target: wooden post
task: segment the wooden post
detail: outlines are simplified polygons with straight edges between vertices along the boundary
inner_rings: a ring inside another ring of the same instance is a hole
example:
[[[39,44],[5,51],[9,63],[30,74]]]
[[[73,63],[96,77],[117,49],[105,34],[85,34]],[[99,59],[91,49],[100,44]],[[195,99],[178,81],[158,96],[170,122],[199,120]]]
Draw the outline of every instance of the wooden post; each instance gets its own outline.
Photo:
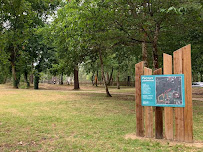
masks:
[[[191,45],[186,45],[188,46],[183,47],[183,71],[185,79],[185,100],[184,117],[184,123],[185,141],[188,142],[193,142],[193,113],[192,96],[192,84],[191,67]]]
[[[138,136],[142,136],[143,138],[144,134],[144,121],[143,108],[141,104],[141,74],[142,76],[144,72],[143,70],[144,66],[144,62],[143,61],[138,63],[135,66],[135,82],[136,94],[135,98],[136,102],[136,122],[137,120],[136,125],[136,135]]]
[[[184,138],[184,108],[182,107],[178,107],[174,108],[175,110],[175,139],[178,141],[182,141],[186,140]],[[183,67],[182,63],[183,64],[182,60],[183,60],[182,48],[178,50],[173,53],[174,63],[174,74],[182,74],[183,72]]]
[[[145,111],[145,137],[152,138],[153,136],[153,110],[152,106],[145,106],[144,113]],[[144,75],[152,75],[152,70],[148,68],[144,67]]]
[[[165,125],[165,135],[166,139],[172,140],[173,138],[173,108],[171,107],[164,107],[164,111]],[[172,74],[172,56],[164,53],[163,56],[163,66],[165,76],[167,74]]]
[[[163,107],[155,107],[155,138],[158,139],[162,139],[163,137]],[[158,75],[162,74],[162,69],[160,69],[162,68],[158,69],[154,71],[154,75]]]

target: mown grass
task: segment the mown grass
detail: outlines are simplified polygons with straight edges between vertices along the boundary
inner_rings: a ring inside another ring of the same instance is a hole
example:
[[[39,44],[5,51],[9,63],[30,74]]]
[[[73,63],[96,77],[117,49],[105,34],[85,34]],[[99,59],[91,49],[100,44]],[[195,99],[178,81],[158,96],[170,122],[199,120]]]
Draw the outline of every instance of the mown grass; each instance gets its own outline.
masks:
[[[159,142],[151,141],[126,139],[124,138],[126,134],[135,133],[136,128],[136,124],[134,96],[115,94],[112,98],[108,98],[102,93],[53,90],[31,90],[21,89],[17,90],[9,89],[4,89],[7,87],[0,85],[0,151],[59,151],[57,152],[66,151],[202,151],[203,149],[194,147],[188,147],[180,145],[171,146],[167,144],[160,144]],[[194,136],[195,140],[203,140],[203,129],[202,125],[203,117],[203,106],[202,102],[194,101]]]

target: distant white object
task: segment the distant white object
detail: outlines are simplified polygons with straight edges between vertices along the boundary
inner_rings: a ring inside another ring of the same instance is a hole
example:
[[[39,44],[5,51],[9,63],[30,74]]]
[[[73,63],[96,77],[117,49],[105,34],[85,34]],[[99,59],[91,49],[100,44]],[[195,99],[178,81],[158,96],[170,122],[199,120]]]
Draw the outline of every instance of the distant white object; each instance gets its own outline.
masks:
[[[192,87],[203,87],[203,82],[193,82],[192,85]]]
[[[66,80],[67,84],[69,85],[73,83],[73,78],[71,77],[67,77]]]

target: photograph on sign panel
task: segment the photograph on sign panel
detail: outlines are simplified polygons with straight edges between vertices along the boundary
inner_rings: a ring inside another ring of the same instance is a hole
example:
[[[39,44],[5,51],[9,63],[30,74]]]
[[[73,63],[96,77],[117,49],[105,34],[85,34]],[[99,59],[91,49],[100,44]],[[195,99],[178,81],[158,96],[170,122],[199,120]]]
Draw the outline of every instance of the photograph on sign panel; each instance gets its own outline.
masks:
[[[181,80],[181,76],[169,76],[165,77],[156,77],[156,104],[169,104],[182,105],[182,97]]]

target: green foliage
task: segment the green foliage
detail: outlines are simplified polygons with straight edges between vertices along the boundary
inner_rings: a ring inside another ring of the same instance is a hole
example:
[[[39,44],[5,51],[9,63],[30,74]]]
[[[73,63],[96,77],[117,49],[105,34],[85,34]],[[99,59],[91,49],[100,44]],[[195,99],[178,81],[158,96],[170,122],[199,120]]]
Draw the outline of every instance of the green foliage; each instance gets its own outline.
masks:
[[[188,2],[186,1],[156,1],[154,0],[149,2],[137,1],[112,1],[114,0],[102,1],[95,0],[91,1],[73,1],[69,2],[60,9],[59,9],[53,25],[52,26],[55,45],[58,55],[58,62],[54,69],[55,73],[61,69],[60,61],[63,63],[68,63],[67,67],[74,67],[74,66],[83,62],[87,73],[93,74],[97,71],[100,71],[100,65],[98,52],[101,50],[106,72],[111,72],[112,67],[120,72],[133,77],[134,73],[134,64],[142,59],[141,44],[144,40],[147,44],[149,68],[154,68],[153,61],[156,60],[156,54],[160,67],[162,64],[162,53],[165,52],[170,54],[177,49],[189,43],[193,45],[193,41],[199,41],[196,43],[201,44],[201,40],[197,40],[192,34],[196,29],[200,34],[202,30],[200,25],[202,21],[201,15],[202,13],[202,4],[200,1],[196,0]],[[197,46],[194,42],[194,49]],[[201,34],[197,35],[200,39]]]
[[[10,64],[9,63],[7,54],[2,50],[0,50],[1,51],[0,54],[0,84],[5,83],[7,82],[5,81],[9,78],[10,74]]]
[[[100,67],[101,65],[99,57],[99,51],[103,59],[105,73],[110,73],[113,67],[115,78],[116,73],[120,73],[120,77],[124,78],[128,76],[134,77],[134,64],[142,60],[141,43],[145,42],[147,47],[148,60],[150,68],[156,68],[154,62],[157,61],[157,65],[162,66],[162,53],[164,52],[169,54],[181,47],[187,44],[192,44],[192,62],[193,74],[198,80],[202,79],[203,72],[202,66],[198,66],[203,62],[202,55],[202,32],[203,30],[201,25],[203,20],[202,2],[199,0],[184,1],[175,0],[170,2],[165,0],[157,1],[156,0],[148,1],[139,0],[135,1],[111,0],[105,1],[95,0],[87,1],[73,0],[69,1],[53,0],[0,0],[1,4],[0,9],[0,57],[5,59],[0,59],[1,78],[1,82],[11,75],[11,68],[15,69],[18,76],[24,73],[32,74],[35,69],[39,72],[48,72],[54,75],[59,75],[63,74],[70,75],[75,67],[82,64],[86,72],[93,74],[101,72]],[[1,74],[5,72],[5,76]],[[53,22],[49,21],[53,19]]]
[[[1,40],[4,40],[0,44],[0,53],[5,52],[12,66],[13,72],[13,76],[14,80],[17,75],[21,75],[25,71],[30,71],[30,62],[29,58],[31,54],[32,59],[34,58],[27,48],[27,52],[25,52],[25,46],[32,45],[29,44],[34,32],[36,27],[43,26],[46,21],[48,16],[59,4],[61,0],[45,0],[41,1],[29,0],[1,0],[0,13],[0,32]],[[18,81],[14,82],[16,87]]]

